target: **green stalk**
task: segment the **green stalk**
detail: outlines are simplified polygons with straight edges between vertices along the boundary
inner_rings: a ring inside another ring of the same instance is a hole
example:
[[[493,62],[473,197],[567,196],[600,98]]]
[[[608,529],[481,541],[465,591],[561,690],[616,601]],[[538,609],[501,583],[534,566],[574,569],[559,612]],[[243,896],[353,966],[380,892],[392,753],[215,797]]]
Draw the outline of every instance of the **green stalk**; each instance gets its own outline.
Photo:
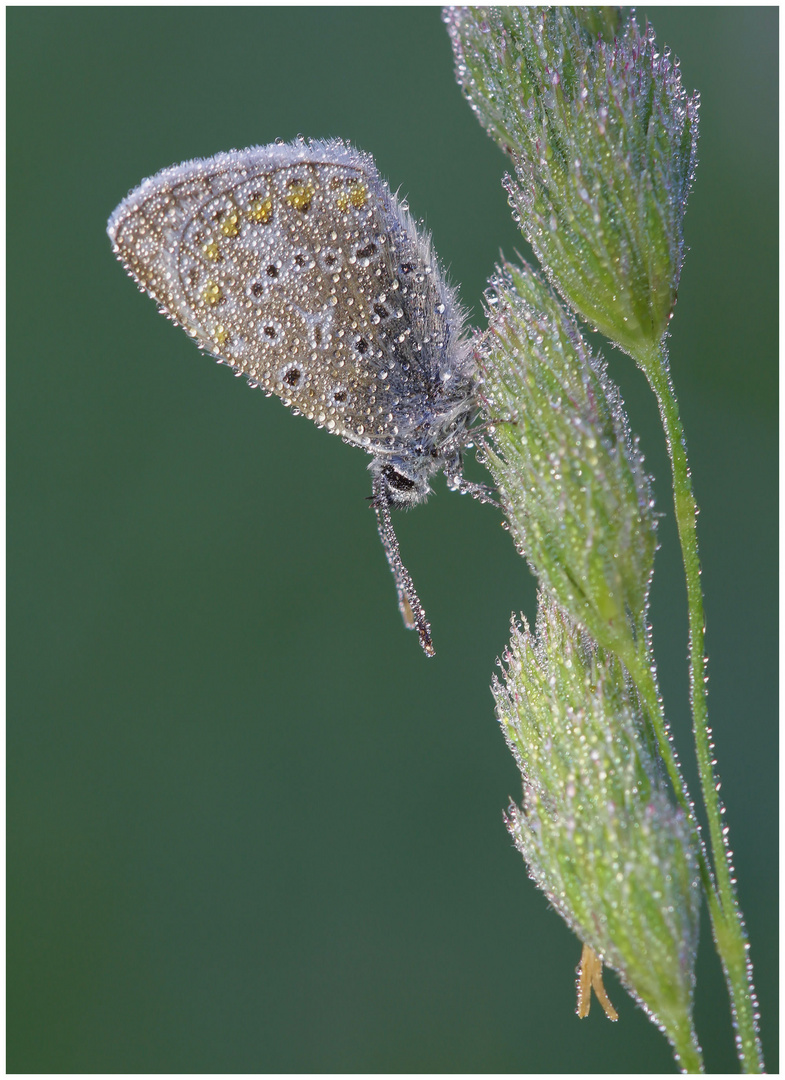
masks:
[[[709,826],[709,836],[716,878],[712,876],[701,844],[701,872],[707,896],[716,948],[721,960],[729,990],[738,1055],[744,1072],[763,1072],[764,1064],[757,1026],[757,1006],[743,918],[735,890],[732,864],[723,824],[724,811],[718,792],[719,785],[713,769],[712,747],[708,722],[704,617],[696,523],[697,507],[692,488],[683,429],[664,351],[654,346],[648,354],[635,357],[642,368],[657,399],[668,447],[672,470],[675,514],[682,553],[687,588],[689,632],[690,693],[694,736],[701,788]],[[634,664],[633,679],[645,679],[647,664]],[[650,712],[651,692],[637,683]],[[672,780],[672,750],[663,755]],[[663,750],[658,723],[659,703],[652,717]],[[681,801],[684,792],[683,781],[680,787],[674,786]]]

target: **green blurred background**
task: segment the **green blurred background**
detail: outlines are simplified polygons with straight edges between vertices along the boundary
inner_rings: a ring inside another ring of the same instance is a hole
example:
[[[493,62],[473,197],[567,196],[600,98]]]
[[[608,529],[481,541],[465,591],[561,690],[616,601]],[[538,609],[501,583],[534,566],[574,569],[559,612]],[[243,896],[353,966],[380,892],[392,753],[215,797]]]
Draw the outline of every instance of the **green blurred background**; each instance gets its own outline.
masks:
[[[502,809],[521,783],[494,719],[489,685],[513,609],[534,615],[534,586],[493,509],[445,491],[399,522],[401,546],[431,618],[438,656],[429,662],[402,624],[370,509],[367,457],[266,399],[207,359],[137,291],[111,254],[104,223],[117,202],[145,176],[180,160],[284,137],[342,135],[368,151],[426,224],[479,325],[484,282],[500,252],[528,251],[511,220],[500,182],[506,162],[475,120],[453,79],[451,49],[437,9],[16,9],[8,9],[8,1070],[17,1072],[656,1071],[674,1068],[666,1042],[609,975],[620,1023],[574,1017],[574,973],[581,947],[530,882],[502,824]],[[768,1068],[777,1070],[777,592],[778,14],[776,9],[656,9],[650,13],[660,41],[680,56],[686,85],[702,91],[701,163],[685,226],[689,251],[672,329],[672,366],[687,432],[698,500],[711,664],[711,712],[762,1013]],[[608,357],[653,472],[662,520],[651,616],[663,690],[691,788],[697,795],[687,703],[686,616],[662,435],[651,396],[631,362],[618,353]],[[709,1070],[735,1069],[727,999],[704,912],[696,1012]]]

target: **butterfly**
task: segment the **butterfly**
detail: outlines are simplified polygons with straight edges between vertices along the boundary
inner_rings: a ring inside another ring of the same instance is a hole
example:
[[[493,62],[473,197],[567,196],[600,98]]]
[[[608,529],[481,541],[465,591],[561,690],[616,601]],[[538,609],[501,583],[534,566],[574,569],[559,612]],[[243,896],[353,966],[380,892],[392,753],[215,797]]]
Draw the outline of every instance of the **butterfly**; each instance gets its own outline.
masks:
[[[425,502],[433,476],[443,470],[449,486],[491,502],[484,488],[463,479],[462,453],[471,442],[470,428],[478,413],[478,369],[462,306],[439,265],[430,240],[381,177],[371,156],[339,140],[322,141],[298,139],[197,159],[165,169],[132,190],[111,215],[107,229],[115,253],[136,283],[159,303],[162,312],[185,329],[199,347],[299,413],[371,455],[372,502],[406,626],[416,629],[425,654],[435,654],[427,617],[401,556],[389,511]]]

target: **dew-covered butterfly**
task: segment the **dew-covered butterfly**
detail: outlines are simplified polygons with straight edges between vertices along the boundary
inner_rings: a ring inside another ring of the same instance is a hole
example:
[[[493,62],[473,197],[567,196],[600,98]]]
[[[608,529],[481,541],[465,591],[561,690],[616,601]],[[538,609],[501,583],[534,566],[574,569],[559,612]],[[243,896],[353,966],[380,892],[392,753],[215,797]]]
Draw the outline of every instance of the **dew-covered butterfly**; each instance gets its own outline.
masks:
[[[412,507],[428,498],[431,477],[443,469],[450,487],[485,498],[485,489],[462,477],[462,452],[470,442],[469,428],[478,411],[476,362],[455,290],[446,281],[429,240],[379,174],[371,157],[340,141],[298,141],[223,153],[165,169],[133,190],[111,215],[107,228],[115,253],[141,288],[208,353],[298,412],[371,454],[372,502],[406,626],[416,628],[425,653],[434,655],[429,622],[400,554],[389,509]]]

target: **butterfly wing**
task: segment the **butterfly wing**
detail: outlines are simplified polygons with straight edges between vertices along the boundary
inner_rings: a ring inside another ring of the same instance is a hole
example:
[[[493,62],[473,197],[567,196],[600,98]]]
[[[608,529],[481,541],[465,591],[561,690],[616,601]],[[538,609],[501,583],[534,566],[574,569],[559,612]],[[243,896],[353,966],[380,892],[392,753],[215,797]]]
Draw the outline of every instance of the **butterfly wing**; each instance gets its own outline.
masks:
[[[450,410],[466,391],[461,346],[462,312],[442,276],[428,240],[389,191],[369,156],[338,141],[271,145],[227,153],[169,168],[142,183],[114,212],[107,228],[117,255],[141,287],[210,354],[307,417],[375,454],[400,453],[410,449],[413,431],[431,422],[435,412]]]

